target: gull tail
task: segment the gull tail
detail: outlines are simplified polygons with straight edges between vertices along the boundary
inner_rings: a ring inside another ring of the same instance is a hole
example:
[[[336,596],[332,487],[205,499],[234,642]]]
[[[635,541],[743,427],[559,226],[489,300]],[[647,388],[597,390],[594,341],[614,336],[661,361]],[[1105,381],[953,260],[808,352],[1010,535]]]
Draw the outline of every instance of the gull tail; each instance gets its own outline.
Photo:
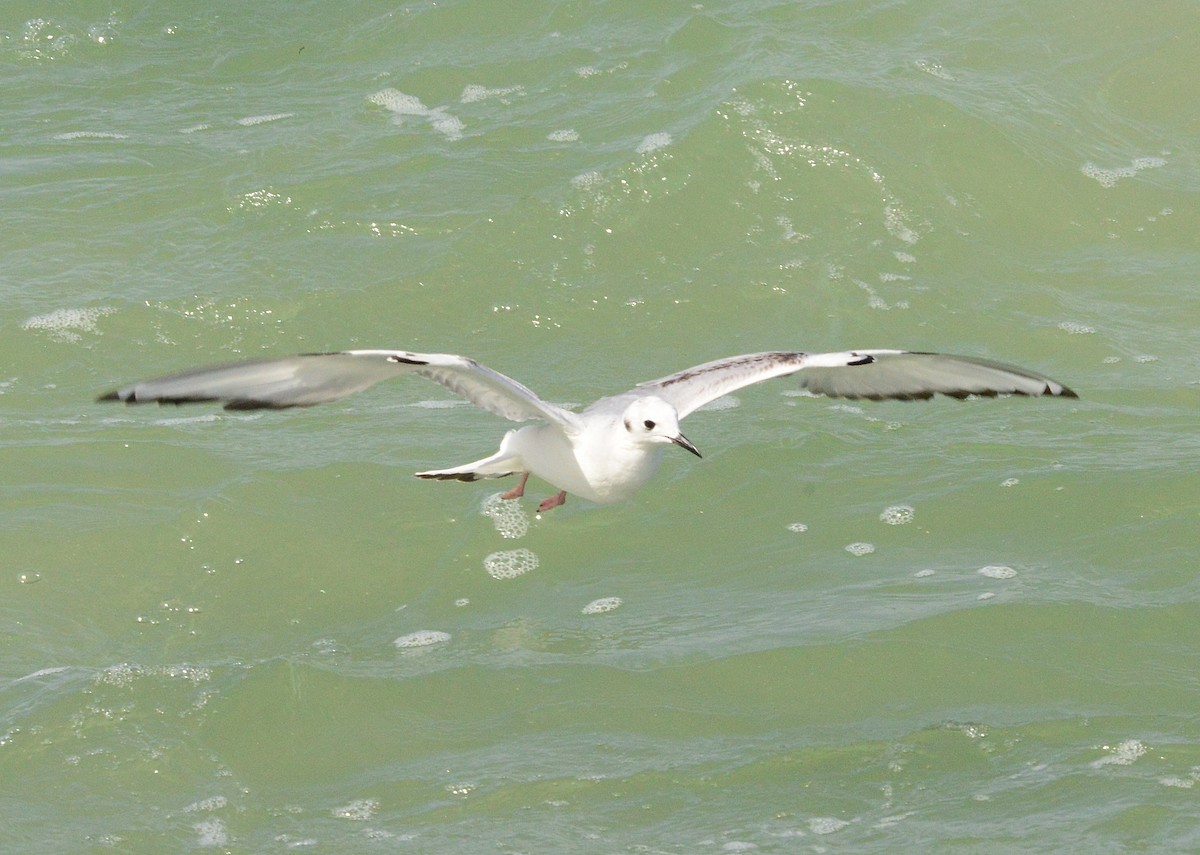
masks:
[[[502,449],[492,456],[451,468],[425,471],[416,473],[416,477],[437,480],[455,480],[469,482],[485,479],[499,478],[528,471],[523,462],[518,456],[506,451]]]

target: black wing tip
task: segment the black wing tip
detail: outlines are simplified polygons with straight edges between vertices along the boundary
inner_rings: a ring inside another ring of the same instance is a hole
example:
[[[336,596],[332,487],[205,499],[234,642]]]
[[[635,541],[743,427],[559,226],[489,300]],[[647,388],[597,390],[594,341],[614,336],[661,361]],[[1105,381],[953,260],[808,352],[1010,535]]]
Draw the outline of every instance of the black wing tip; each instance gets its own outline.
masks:
[[[121,401],[126,399],[122,398],[118,390],[114,390],[114,391],[101,395],[96,398],[96,402]]]
[[[392,354],[387,357],[387,361],[395,363],[413,365],[429,365],[428,361],[409,358],[399,354]]]

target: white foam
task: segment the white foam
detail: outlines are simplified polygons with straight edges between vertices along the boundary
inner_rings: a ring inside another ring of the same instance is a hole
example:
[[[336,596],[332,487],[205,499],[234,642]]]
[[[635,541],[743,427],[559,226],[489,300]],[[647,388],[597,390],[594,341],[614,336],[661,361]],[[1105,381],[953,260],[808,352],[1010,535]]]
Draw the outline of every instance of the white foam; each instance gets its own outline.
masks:
[[[537,568],[539,561],[537,555],[528,549],[522,548],[514,550],[494,552],[483,559],[484,569],[495,579],[505,580],[515,578]]]
[[[786,527],[790,532],[801,533],[808,531],[808,525],[801,522],[794,522],[787,525]]]
[[[121,140],[128,139],[127,135],[113,132],[93,131],[74,131],[55,134],[52,139],[59,140],[94,139],[115,140]]]
[[[808,825],[811,832],[815,834],[822,835],[831,834],[847,827],[850,823],[847,821],[831,817],[816,817],[809,820]]]
[[[1070,334],[1093,334],[1097,331],[1092,327],[1077,322],[1069,321],[1064,321],[1057,324],[1058,328]]]
[[[897,505],[885,508],[880,515],[880,520],[885,523],[891,525],[903,525],[913,521],[915,514],[915,510],[912,506],[906,505]]]
[[[197,835],[197,845],[203,847],[216,847],[225,846],[229,840],[227,829],[223,821],[215,817],[210,817],[194,824],[193,829]]]
[[[668,146],[672,141],[672,137],[670,133],[666,132],[658,132],[647,135],[639,144],[634,151],[639,154],[646,154]]]
[[[399,91],[393,88],[386,88],[368,97],[369,102],[383,107],[394,114],[393,121],[400,124],[404,116],[416,116],[426,118],[433,128],[451,141],[462,139],[464,126],[461,120],[448,113],[442,108],[430,108],[423,104],[419,98]]]
[[[1012,487],[1016,486],[1020,483],[1018,478],[1008,478],[1001,482],[1001,486],[1006,487]]]
[[[1105,745],[1101,747],[1111,754],[1092,762],[1090,766],[1097,768],[1109,765],[1131,765],[1139,758],[1146,754],[1147,750],[1146,746],[1139,739],[1127,739],[1114,746]]]
[[[1103,168],[1090,161],[1086,162],[1081,168],[1084,175],[1097,181],[1103,188],[1110,189],[1116,186],[1120,180],[1133,177],[1141,170],[1164,167],[1167,161],[1161,157],[1150,156],[1134,158],[1129,166]]]
[[[614,596],[595,599],[582,608],[582,613],[587,615],[600,614],[613,611],[620,607],[623,603],[622,598]]]
[[[394,639],[394,644],[397,648],[402,649],[424,647],[449,641],[451,637],[450,633],[434,630],[420,630]]]
[[[577,142],[580,138],[579,133],[572,129],[559,129],[548,133],[547,139],[554,142]]]
[[[506,99],[511,96],[523,96],[525,92],[524,87],[519,85],[510,87],[490,88],[476,84],[468,84],[464,88],[460,98],[461,103],[472,103],[494,98]]]
[[[977,570],[978,574],[991,579],[1011,579],[1018,575],[1016,570],[1010,567],[1002,565],[989,565]]]
[[[294,116],[294,113],[281,113],[277,114],[267,114],[244,117],[237,120],[237,125],[250,126],[283,120]]]
[[[380,807],[380,800],[372,798],[357,800],[333,810],[333,817],[357,821],[366,821],[376,814]]]
[[[504,500],[499,492],[486,498],[481,509],[481,514],[491,519],[494,527],[504,538],[515,539],[524,536],[528,531],[531,519],[518,500]]]
[[[226,797],[218,795],[192,803],[183,809],[185,813],[210,812],[225,808],[229,802]]]
[[[935,575],[936,571],[932,569],[923,569],[918,571],[913,574],[915,578],[927,578]]]
[[[844,547],[844,550],[855,556],[862,556],[870,554],[875,551],[874,545],[866,542],[855,542]]]
[[[22,329],[47,332],[55,341],[76,342],[82,339],[78,332],[96,333],[98,319],[117,311],[110,307],[89,307],[87,308],[62,308],[28,318],[20,324]]]

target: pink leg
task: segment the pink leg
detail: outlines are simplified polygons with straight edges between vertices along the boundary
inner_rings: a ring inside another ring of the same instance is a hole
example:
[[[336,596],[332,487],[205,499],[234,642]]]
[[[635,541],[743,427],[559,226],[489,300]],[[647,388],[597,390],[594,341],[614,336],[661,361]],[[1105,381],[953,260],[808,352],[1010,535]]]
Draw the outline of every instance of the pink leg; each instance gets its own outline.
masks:
[[[526,483],[529,477],[529,473],[525,473],[516,487],[501,494],[500,498],[506,500],[510,500],[519,498],[523,496]]]
[[[539,504],[538,511],[541,512],[563,505],[566,499],[566,491],[560,491],[560,492],[546,499]]]

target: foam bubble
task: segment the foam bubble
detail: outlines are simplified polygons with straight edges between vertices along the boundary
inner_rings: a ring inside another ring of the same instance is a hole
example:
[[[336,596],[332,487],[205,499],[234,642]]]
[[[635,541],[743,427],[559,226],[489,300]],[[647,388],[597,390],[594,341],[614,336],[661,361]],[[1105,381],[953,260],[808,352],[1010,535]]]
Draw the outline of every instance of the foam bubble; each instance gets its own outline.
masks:
[[[223,821],[215,817],[210,817],[194,824],[193,829],[197,835],[197,845],[203,847],[216,847],[225,846],[228,842],[228,831]]]
[[[76,331],[92,333],[97,332],[97,322],[100,318],[113,313],[115,309],[108,307],[89,307],[87,308],[67,308],[57,309],[47,313],[33,316],[22,322],[21,329],[26,330],[45,331],[55,340],[67,342],[78,342],[82,337]]]
[[[995,597],[995,592],[985,592],[980,594],[975,598],[979,601],[984,601],[989,600]]]
[[[530,524],[530,518],[519,501],[502,499],[500,492],[487,497],[481,509],[481,514],[491,519],[495,528],[504,538],[515,539],[524,536],[528,531]]]
[[[794,522],[785,526],[790,532],[801,533],[808,531],[808,525],[801,522]]]
[[[226,797],[218,795],[192,803],[183,809],[185,813],[210,812],[222,809],[227,806],[228,802]]]
[[[52,139],[59,140],[94,139],[119,140],[129,139],[127,135],[113,132],[93,131],[74,131],[55,134]]]
[[[421,630],[396,638],[393,643],[397,648],[402,649],[424,647],[449,641],[451,637],[450,633],[434,630]]]
[[[582,613],[587,615],[604,613],[616,610],[622,605],[623,601],[620,597],[613,596],[595,599],[582,608]]]
[[[1063,321],[1057,325],[1059,329],[1071,334],[1093,334],[1097,331],[1092,327],[1073,321]]]
[[[357,821],[366,821],[376,814],[380,807],[379,799],[367,798],[357,800],[333,810],[333,817]]]
[[[918,571],[913,574],[915,578],[927,578],[935,575],[936,571],[932,569],[923,569]]]
[[[1167,161],[1161,157],[1150,156],[1134,158],[1129,166],[1124,166],[1109,168],[1102,168],[1089,161],[1080,168],[1084,175],[1095,180],[1103,187],[1107,189],[1114,187],[1120,180],[1133,177],[1141,170],[1164,167]]]
[[[1105,745],[1101,747],[1110,754],[1091,763],[1092,767],[1097,768],[1108,765],[1131,765],[1139,758],[1146,754],[1147,750],[1146,746],[1139,739],[1127,739],[1114,746]]]
[[[667,146],[672,143],[672,137],[670,133],[666,132],[659,132],[646,135],[636,148],[635,152],[639,154],[647,154]]]
[[[278,114],[267,114],[244,117],[237,120],[237,125],[250,126],[273,122],[293,117],[295,113],[280,113]]]
[[[844,550],[855,556],[862,556],[870,554],[875,551],[875,545],[864,542],[855,542],[844,547]]]
[[[550,132],[547,136],[547,140],[555,142],[577,142],[580,138],[578,132],[572,129],[560,129]]]
[[[909,523],[914,519],[915,514],[915,510],[912,506],[906,505],[898,505],[885,508],[880,515],[880,520],[885,523],[891,525],[901,525]]]
[[[577,189],[587,189],[595,187],[602,184],[604,180],[602,174],[596,171],[591,171],[577,175],[570,179],[570,183]]]
[[[1015,486],[1019,484],[1019,479],[1015,478],[1008,478],[1001,482],[1001,486],[1006,487],[1011,487]]]
[[[524,87],[519,85],[510,87],[490,88],[476,84],[468,84],[464,88],[460,98],[461,103],[471,103],[485,100],[491,98],[499,98],[504,99],[510,96],[525,94]]]
[[[808,825],[811,832],[820,835],[824,835],[836,832],[848,826],[850,822],[832,817],[816,817],[809,820]]]
[[[483,562],[485,570],[494,578],[504,580],[515,578],[535,569],[539,563],[537,555],[528,549],[522,548],[513,550],[495,552],[485,557]]]
[[[1010,567],[1002,565],[989,565],[977,570],[978,574],[988,578],[997,579],[1010,579],[1017,576],[1017,571]]]
[[[386,88],[368,97],[369,102],[383,107],[394,114],[393,121],[399,123],[404,116],[416,116],[426,118],[434,129],[446,136],[448,140],[454,141],[462,138],[464,125],[460,120],[448,113],[442,108],[430,108],[423,104],[419,98],[399,91],[393,88]]]

